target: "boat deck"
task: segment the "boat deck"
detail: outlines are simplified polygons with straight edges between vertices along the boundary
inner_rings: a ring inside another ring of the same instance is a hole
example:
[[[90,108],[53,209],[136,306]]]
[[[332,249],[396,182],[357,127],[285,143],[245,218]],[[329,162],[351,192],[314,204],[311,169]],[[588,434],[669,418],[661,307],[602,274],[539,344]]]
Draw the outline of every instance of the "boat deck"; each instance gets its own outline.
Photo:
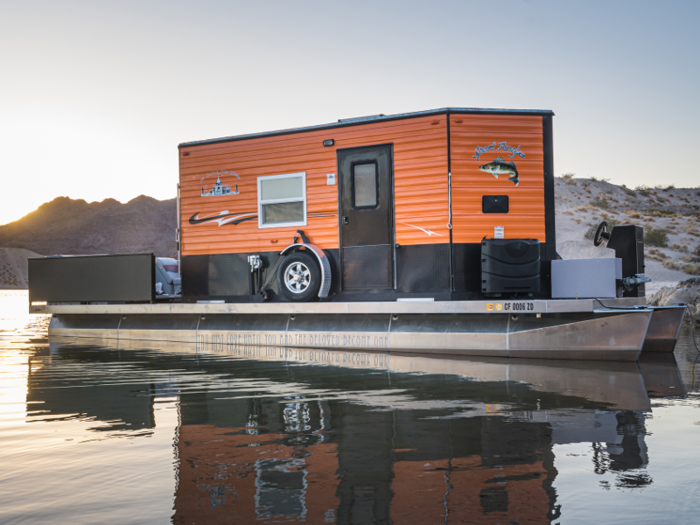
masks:
[[[130,304],[30,304],[30,313],[44,314],[201,314],[395,314],[533,314],[570,313],[604,311],[608,308],[631,308],[646,304],[645,298],[597,299],[590,299],[568,300],[520,300],[516,301],[497,299],[478,301],[444,301],[410,300],[366,302],[319,302],[297,303],[227,303],[221,302]]]

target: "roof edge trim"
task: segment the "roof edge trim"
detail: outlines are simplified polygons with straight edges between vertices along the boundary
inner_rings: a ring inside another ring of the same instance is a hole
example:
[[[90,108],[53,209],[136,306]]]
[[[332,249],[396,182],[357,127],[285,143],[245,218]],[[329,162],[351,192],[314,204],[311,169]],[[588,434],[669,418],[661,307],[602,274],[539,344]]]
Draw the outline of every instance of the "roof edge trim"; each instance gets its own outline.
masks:
[[[359,125],[405,119],[449,113],[462,114],[504,114],[517,116],[532,115],[553,116],[554,112],[550,110],[524,109],[473,108],[446,108],[437,109],[415,112],[389,115],[370,118],[344,119],[338,122],[310,126],[247,134],[179,143],[178,149],[207,144],[213,144],[296,133],[327,130]]]

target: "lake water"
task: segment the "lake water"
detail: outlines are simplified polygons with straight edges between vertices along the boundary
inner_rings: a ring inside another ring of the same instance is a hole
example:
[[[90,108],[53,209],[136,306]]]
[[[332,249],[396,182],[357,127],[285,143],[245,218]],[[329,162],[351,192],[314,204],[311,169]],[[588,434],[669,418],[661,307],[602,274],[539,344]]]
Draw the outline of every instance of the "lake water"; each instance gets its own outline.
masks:
[[[533,524],[558,523],[700,523],[700,410],[698,354],[688,333],[682,336],[674,357],[659,356],[636,363],[587,363],[528,360],[446,359],[415,356],[173,344],[47,339],[48,317],[27,315],[27,292],[0,292],[0,524],[17,523],[178,523],[438,524],[443,523]]]

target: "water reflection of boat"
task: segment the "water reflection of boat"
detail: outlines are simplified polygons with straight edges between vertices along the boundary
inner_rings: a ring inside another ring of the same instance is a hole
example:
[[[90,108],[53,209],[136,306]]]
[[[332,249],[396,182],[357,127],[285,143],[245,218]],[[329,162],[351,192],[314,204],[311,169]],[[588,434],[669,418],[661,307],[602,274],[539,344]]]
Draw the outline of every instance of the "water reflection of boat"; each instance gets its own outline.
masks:
[[[412,355],[255,347],[210,346],[122,341],[84,352],[85,338],[51,344],[51,354],[91,372],[76,395],[65,395],[64,389],[47,390],[34,380],[28,397],[59,413],[91,413],[101,403],[124,408],[123,420],[136,417],[129,405],[155,399],[156,395],[134,396],[135,384],[152,385],[143,391],[178,396],[180,425],[177,431],[178,481],[175,497],[174,523],[237,520],[241,522],[305,521],[309,523],[391,521],[395,523],[485,521],[548,523],[561,514],[553,484],[558,474],[554,446],[590,442],[593,472],[610,475],[620,487],[643,487],[653,482],[646,469],[648,462],[645,414],[650,408],[647,382],[653,379],[655,396],[663,392],[664,377],[674,381],[673,362],[608,363],[480,358],[443,359]],[[130,393],[103,388],[100,382],[113,383],[116,360],[129,370]],[[119,417],[112,412],[103,417]]]
[[[645,386],[650,397],[685,397],[687,394],[687,388],[682,379],[680,371],[673,354],[665,353],[650,353],[641,355],[639,363],[640,371],[643,375]]]

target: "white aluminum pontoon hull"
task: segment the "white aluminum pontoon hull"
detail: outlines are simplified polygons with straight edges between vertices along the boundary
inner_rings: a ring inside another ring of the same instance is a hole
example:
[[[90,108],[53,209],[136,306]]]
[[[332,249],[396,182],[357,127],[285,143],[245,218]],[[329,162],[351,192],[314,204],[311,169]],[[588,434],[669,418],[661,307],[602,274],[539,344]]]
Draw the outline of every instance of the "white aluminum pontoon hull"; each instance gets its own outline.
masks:
[[[593,299],[583,300],[400,302],[247,303],[82,305],[31,305],[30,313],[53,313],[48,336],[95,337],[103,339],[164,341],[220,345],[396,351],[459,355],[624,361],[636,361],[643,348],[649,351],[673,351],[686,306],[655,308],[637,304],[644,299],[610,299],[603,302]]]

